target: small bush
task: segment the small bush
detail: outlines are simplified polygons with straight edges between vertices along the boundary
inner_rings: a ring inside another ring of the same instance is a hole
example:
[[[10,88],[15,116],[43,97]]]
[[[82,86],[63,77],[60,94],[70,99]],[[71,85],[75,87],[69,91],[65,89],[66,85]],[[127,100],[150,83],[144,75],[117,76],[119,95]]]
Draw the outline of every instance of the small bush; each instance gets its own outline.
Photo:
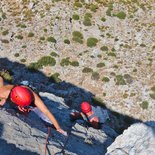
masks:
[[[123,76],[121,75],[116,75],[116,80],[115,78],[116,82],[116,85],[126,85],[126,83]]]
[[[66,44],[70,44],[70,41],[67,39],[65,39],[64,42]]]
[[[92,74],[91,79],[94,80],[99,80],[100,76],[98,72],[92,72]]]
[[[60,63],[61,66],[69,66],[71,62],[70,62],[69,58],[70,59],[68,56],[67,58],[63,58]]]
[[[79,15],[75,14],[71,17],[75,20],[79,20]]]
[[[9,71],[3,70],[5,71],[0,71],[0,76],[2,76],[6,81],[11,82],[13,81],[12,73],[9,72]]]
[[[100,49],[103,51],[108,51],[108,47],[106,46],[102,46]]]
[[[151,89],[154,93],[155,91],[155,87],[154,85]]]
[[[26,28],[26,25],[24,24],[20,24],[21,29],[22,28]]]
[[[90,68],[88,67],[86,67],[81,71],[84,73],[89,73],[94,71]]]
[[[82,33],[78,31],[74,31],[72,34],[73,36],[72,40],[74,41],[82,44],[83,42],[83,34]]]
[[[52,82],[58,83],[62,81],[59,77],[61,75],[59,73],[55,73],[53,74],[49,77],[49,81]]]
[[[20,40],[24,39],[23,38],[23,36],[22,35],[18,35],[14,37]]]
[[[45,40],[45,37],[40,37],[40,40],[43,41]]]
[[[92,14],[88,12],[84,14],[86,15],[83,17],[88,18],[92,18]]]
[[[114,15],[120,19],[125,19],[126,18],[126,14],[122,11],[120,12],[119,12],[116,14]]]
[[[92,24],[90,18],[84,18],[83,24],[86,26],[91,26]]]
[[[28,46],[24,45],[23,44],[22,48],[26,48]]]
[[[113,52],[108,52],[107,55],[109,56],[116,57],[116,54]]]
[[[82,33],[78,31],[75,31],[72,33],[73,37],[77,37],[78,38],[83,39],[83,34]]]
[[[30,63],[30,66],[29,64],[28,69],[32,70],[36,70],[40,69],[44,66],[49,66],[47,65],[54,66],[56,64],[56,60],[53,58],[49,56],[45,56],[43,57],[36,62],[34,63]]]
[[[104,82],[109,82],[111,80],[107,77],[103,77],[102,80]]]
[[[75,2],[74,4],[74,8],[75,7],[81,8],[82,6],[83,5],[79,2]]]
[[[147,101],[143,101],[140,105],[143,109],[148,109],[149,103]]]
[[[107,20],[105,19],[107,18],[103,17],[102,16],[101,21],[105,22]]]
[[[29,32],[28,35],[28,37],[33,37],[34,35],[34,33],[33,32]]]
[[[48,30],[45,28],[43,30],[46,34]]]
[[[8,34],[9,32],[10,31],[6,30],[2,32],[2,36],[3,34],[4,36]]]
[[[112,16],[113,7],[113,3],[110,3],[106,12],[107,17],[108,16]]]
[[[15,57],[19,57],[19,53],[15,53],[14,55]]]
[[[105,63],[101,62],[102,63],[98,63],[97,66],[99,68],[101,68],[105,66]]]
[[[92,38],[88,38],[87,41],[87,45],[88,47],[92,47],[96,46],[97,42],[98,44],[98,39],[91,37]]]
[[[150,97],[155,100],[155,93],[151,93],[153,94],[150,94]]]
[[[26,61],[26,59],[21,59],[20,61],[23,63],[27,62]]]
[[[57,53],[53,52],[51,52],[50,55],[54,57],[59,57],[59,55]]]
[[[71,65],[75,67],[79,66],[79,62],[77,61],[74,61],[70,62],[70,66]]]
[[[49,37],[48,36],[47,41],[50,42],[56,43],[56,39],[53,37]]]
[[[1,42],[4,43],[8,44],[10,42],[8,40],[4,39],[2,39]]]
[[[96,12],[98,8],[98,6],[94,4],[92,4],[90,5],[90,9],[92,12]]]

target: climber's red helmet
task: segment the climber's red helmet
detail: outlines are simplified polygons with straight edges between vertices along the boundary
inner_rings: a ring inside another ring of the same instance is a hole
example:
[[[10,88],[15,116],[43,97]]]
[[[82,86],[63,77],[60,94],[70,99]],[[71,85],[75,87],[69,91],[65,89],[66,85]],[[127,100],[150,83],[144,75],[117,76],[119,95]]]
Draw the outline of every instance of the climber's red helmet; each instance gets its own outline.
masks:
[[[11,90],[10,97],[11,101],[17,105],[22,106],[29,106],[33,100],[33,95],[31,91],[27,88],[23,86],[16,86]]]
[[[92,111],[92,109],[91,105],[87,102],[82,102],[81,105],[81,109],[83,113],[87,113],[91,111]]]

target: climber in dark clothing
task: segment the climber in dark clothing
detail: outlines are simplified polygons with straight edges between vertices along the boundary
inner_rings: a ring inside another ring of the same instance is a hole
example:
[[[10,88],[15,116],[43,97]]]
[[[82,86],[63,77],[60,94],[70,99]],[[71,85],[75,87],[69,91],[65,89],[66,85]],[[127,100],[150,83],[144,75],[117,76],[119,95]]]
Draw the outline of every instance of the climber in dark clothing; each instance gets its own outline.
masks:
[[[30,87],[22,85],[13,85],[7,84],[9,85],[4,85],[4,82],[2,77],[0,75],[0,106],[3,106],[6,102],[7,99],[9,99],[12,103],[15,106],[22,112],[27,112],[31,111],[31,108],[29,108],[30,106],[35,108],[36,106],[37,108],[36,113],[39,110],[40,113],[49,119],[49,121],[53,124],[57,131],[65,135],[67,135],[67,133],[62,129],[54,116],[48,109],[41,99],[38,94],[33,91]]]

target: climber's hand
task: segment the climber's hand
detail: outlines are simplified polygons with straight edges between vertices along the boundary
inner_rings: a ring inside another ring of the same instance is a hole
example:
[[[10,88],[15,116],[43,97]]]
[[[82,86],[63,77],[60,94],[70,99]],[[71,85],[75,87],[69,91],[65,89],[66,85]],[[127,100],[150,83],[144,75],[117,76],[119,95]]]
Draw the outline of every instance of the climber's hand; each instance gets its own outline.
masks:
[[[57,131],[65,136],[67,136],[67,132],[60,128],[58,129],[57,130]]]

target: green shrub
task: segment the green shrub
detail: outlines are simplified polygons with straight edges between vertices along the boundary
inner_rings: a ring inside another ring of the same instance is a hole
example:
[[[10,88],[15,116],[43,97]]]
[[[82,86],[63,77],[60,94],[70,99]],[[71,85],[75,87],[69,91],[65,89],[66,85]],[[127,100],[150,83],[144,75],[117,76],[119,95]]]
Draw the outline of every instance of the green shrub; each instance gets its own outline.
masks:
[[[27,62],[26,61],[26,59],[21,59],[20,61],[23,63]]]
[[[108,16],[112,16],[113,7],[113,3],[110,3],[108,6],[108,8],[106,12],[107,17]]]
[[[78,31],[74,31],[72,34],[73,36],[72,40],[74,41],[82,44],[83,42],[83,34],[82,33]]]
[[[6,30],[2,32],[2,36],[3,34],[4,36],[8,34],[9,32],[10,31]]]
[[[102,16],[101,21],[105,22],[107,20],[105,19],[107,18],[103,17]]]
[[[105,66],[105,63],[101,62],[102,63],[98,63],[97,66],[99,68],[101,68]]]
[[[86,13],[84,17],[83,25],[84,24],[86,26],[91,26],[92,24],[91,23],[91,19],[89,19],[93,17],[92,16],[90,13]]]
[[[34,35],[34,33],[33,32],[29,32],[28,35],[28,37],[33,37]]]
[[[83,24],[86,26],[91,26],[92,24],[90,18],[84,18]]]
[[[8,44],[9,42],[9,41],[5,39],[1,39],[1,42],[4,43]]]
[[[106,46],[102,46],[100,49],[103,51],[108,51],[108,47]]]
[[[50,42],[56,43],[57,42],[55,38],[53,37],[49,37],[48,36],[47,41]]]
[[[9,72],[9,71],[3,70],[5,71],[0,71],[0,77],[1,75],[4,79],[5,80],[9,82],[12,82],[13,80],[12,73]]]
[[[116,85],[126,85],[126,83],[123,76],[121,75],[116,75],[116,80],[115,78],[116,82]]]
[[[139,105],[144,109],[148,109],[149,104],[148,101],[144,101]]]
[[[34,63],[29,63],[31,64],[27,67],[31,70],[36,70],[40,69],[44,66],[49,66],[47,65],[54,66],[56,64],[56,60],[50,56],[45,56],[43,57],[36,62]]]
[[[43,41],[45,40],[45,37],[40,37],[40,40]]]
[[[14,37],[20,40],[24,39],[23,38],[23,36],[22,35],[18,35]]]
[[[107,77],[103,77],[102,80],[104,82],[109,82],[111,80]]]
[[[120,19],[125,19],[126,18],[126,14],[122,11],[120,12],[119,12],[116,14],[114,15]]]
[[[19,57],[19,53],[15,53],[14,55],[15,57]]]
[[[66,44],[70,44],[70,41],[67,39],[65,39],[64,42]]]
[[[45,27],[43,31],[46,33],[47,33],[47,29]]]
[[[26,48],[28,46],[24,45],[23,44],[22,48]]]
[[[109,56],[116,57],[116,54],[113,52],[108,52],[107,55]]]
[[[70,59],[68,56],[67,58],[63,58],[60,63],[61,66],[69,66],[71,62],[70,62],[69,58]]]
[[[76,67],[79,66],[79,62],[77,61],[74,61],[70,62],[70,66],[71,65]]]
[[[79,15],[75,14],[71,17],[75,20],[79,20]]]
[[[154,93],[155,91],[155,87],[154,85],[151,89]]]
[[[98,6],[94,4],[91,4],[90,7],[89,7],[92,12],[96,12],[98,8]]]
[[[150,97],[155,100],[155,93],[151,93],[153,94],[150,94]]]
[[[84,18],[92,18],[92,14],[88,12],[86,14],[85,12]]]
[[[75,7],[81,8],[82,6],[83,5],[79,2],[75,2],[74,4],[74,8]]]
[[[96,46],[97,42],[98,44],[98,39],[91,37],[87,39],[87,45],[88,47],[92,47]]]
[[[86,67],[81,71],[84,73],[89,73],[94,71],[90,68],[88,67]]]
[[[94,80],[99,80],[100,76],[98,72],[92,72],[91,79]]]
[[[75,31],[72,33],[73,37],[77,37],[78,38],[83,39],[83,34],[82,33],[78,31]]]
[[[57,53],[53,52],[51,52],[50,55],[54,57],[59,57],[59,55]]]
[[[21,29],[22,28],[26,28],[26,25],[24,24],[20,24]]]
[[[52,82],[58,83],[62,81],[59,77],[61,75],[59,73],[55,73],[53,74],[49,77],[49,81]]]

